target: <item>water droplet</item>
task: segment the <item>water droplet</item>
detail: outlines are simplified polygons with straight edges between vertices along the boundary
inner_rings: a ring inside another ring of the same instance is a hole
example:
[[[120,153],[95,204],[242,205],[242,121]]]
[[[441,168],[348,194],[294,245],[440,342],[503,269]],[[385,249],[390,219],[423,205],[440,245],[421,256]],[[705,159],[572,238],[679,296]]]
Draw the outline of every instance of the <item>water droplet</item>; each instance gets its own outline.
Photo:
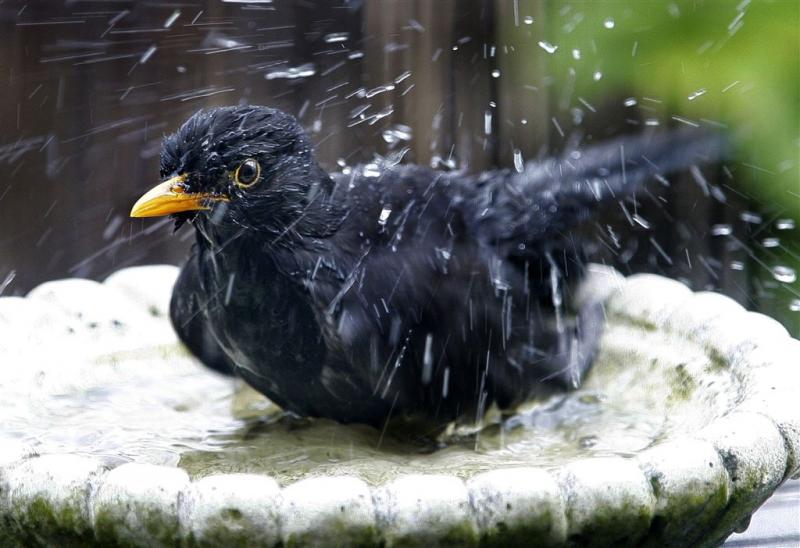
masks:
[[[485,135],[490,135],[492,132],[492,111],[486,110],[484,116],[484,131]]]
[[[754,224],[760,224],[762,221],[762,217],[754,212],[744,211],[739,216],[741,220],[747,223]]]
[[[775,224],[776,230],[791,230],[795,228],[795,223],[794,219],[788,218],[784,219],[778,219]]]
[[[140,65],[141,64],[145,64],[152,56],[156,51],[157,50],[157,46],[153,45],[151,45],[142,55],[139,60]]]
[[[382,132],[383,139],[389,144],[395,144],[400,141],[410,141],[412,137],[412,130],[409,126],[401,124],[396,124]]]
[[[770,237],[762,240],[762,245],[766,248],[772,248],[779,247],[780,245],[780,239],[775,237]]]
[[[496,69],[492,70],[491,74],[493,78],[499,78],[501,74],[500,70],[499,69]]]
[[[295,67],[290,67],[278,69],[265,73],[265,79],[269,80],[280,79],[292,79],[303,78],[313,76],[316,72],[314,65],[310,63],[308,63]]]
[[[531,16],[525,16],[523,20],[524,24],[529,25],[533,24],[534,22],[534,18]]]
[[[524,163],[521,150],[515,149],[513,152],[513,160],[515,169],[518,173],[522,173],[524,169]]]
[[[337,43],[346,41],[349,37],[349,32],[338,32],[336,33],[331,33],[324,36],[324,41],[327,43]]]
[[[392,211],[390,206],[386,205],[382,209],[380,213],[378,221],[379,225],[384,226],[386,223]]]
[[[413,72],[409,71],[405,71],[395,78],[394,81],[395,85],[400,83],[411,76]]]
[[[601,71],[598,70],[593,73],[593,80],[595,81],[599,81],[602,77],[603,75]]]
[[[772,274],[775,279],[780,282],[790,284],[795,282],[797,278],[796,271],[792,268],[787,266],[779,265],[772,268]]]
[[[376,163],[369,163],[364,166],[362,172],[363,176],[371,178],[378,177],[380,176],[380,170]]]
[[[581,52],[580,49],[574,48],[576,49],[572,49],[572,56],[574,60],[580,60],[581,56]]]
[[[422,376],[421,381],[424,386],[430,383],[432,377],[433,367],[433,358],[432,347],[433,335],[429,332],[426,337],[423,358]]]
[[[732,261],[730,264],[730,268],[733,270],[739,271],[743,271],[744,269],[744,263],[740,261]]]
[[[632,97],[631,97],[624,99],[624,106],[629,107],[635,106],[638,103],[636,99]]]
[[[181,11],[176,9],[173,12],[167,19],[163,24],[163,28],[170,28],[179,17],[181,15]]]
[[[730,224],[717,224],[712,226],[711,231],[711,236],[727,236],[732,234],[733,230]]]
[[[450,250],[445,248],[436,247],[435,249],[438,257],[443,261],[449,261],[452,255]]]
[[[366,92],[365,95],[366,98],[370,98],[384,92],[391,91],[395,89],[395,85],[390,83],[391,84],[382,85],[374,88]]]
[[[610,18],[606,18],[603,23],[603,26],[607,29],[612,29],[615,27],[615,23],[614,19]]]
[[[688,95],[688,101],[692,101],[697,98],[705,94],[706,93],[706,89],[705,88],[701,88],[697,90]]]
[[[646,229],[649,229],[651,225],[648,221],[637,214],[634,214],[632,217],[633,220],[642,227]]]
[[[556,52],[558,48],[558,46],[546,41],[539,41],[538,44],[541,48],[547,52],[547,53],[552,54]]]
[[[796,298],[790,301],[789,307],[790,311],[796,312],[800,312],[800,299]]]

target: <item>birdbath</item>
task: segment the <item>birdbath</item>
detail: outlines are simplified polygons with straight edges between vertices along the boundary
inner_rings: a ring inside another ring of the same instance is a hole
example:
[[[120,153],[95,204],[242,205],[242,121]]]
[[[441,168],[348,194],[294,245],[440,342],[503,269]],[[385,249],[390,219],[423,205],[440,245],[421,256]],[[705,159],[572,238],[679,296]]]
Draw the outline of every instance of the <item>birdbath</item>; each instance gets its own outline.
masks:
[[[167,318],[169,295],[178,270],[168,265],[122,269],[102,283],[73,279],[44,283],[25,297],[0,297],[0,544],[114,543],[133,545],[476,545],[686,545],[718,543],[743,524],[777,487],[800,469],[799,344],[774,319],[747,311],[721,294],[691,291],[678,282],[654,275],[623,277],[611,269],[593,265],[580,293],[580,301],[605,301],[608,322],[595,366],[580,390],[530,403],[504,424],[488,416],[481,428],[453,430],[439,446],[369,427],[290,417],[238,382],[205,369],[180,346]]]

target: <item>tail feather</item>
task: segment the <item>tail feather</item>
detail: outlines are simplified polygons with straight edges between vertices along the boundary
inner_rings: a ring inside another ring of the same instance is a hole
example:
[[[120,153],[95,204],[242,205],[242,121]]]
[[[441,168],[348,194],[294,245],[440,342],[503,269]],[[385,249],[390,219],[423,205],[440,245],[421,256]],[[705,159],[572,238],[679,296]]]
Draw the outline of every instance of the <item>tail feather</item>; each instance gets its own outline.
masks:
[[[676,130],[656,132],[621,138],[611,142],[580,149],[572,149],[565,152],[560,159],[528,164],[521,177],[526,179],[525,185],[533,192],[552,192],[558,194],[576,193],[585,196],[588,201],[599,201],[632,191],[648,179],[656,177],[662,177],[674,172],[688,169],[693,166],[717,162],[727,157],[728,148],[725,136],[721,133],[689,128]]]
[[[665,175],[697,166],[720,161],[726,157],[728,149],[724,135],[692,128],[657,132],[622,138],[605,144],[567,150],[561,157],[527,164],[521,174],[507,170],[484,174],[471,182],[469,223],[478,235],[497,244],[505,242],[513,246],[535,246],[568,231],[591,215],[600,204],[621,198],[637,189],[647,180],[656,178],[666,183]]]

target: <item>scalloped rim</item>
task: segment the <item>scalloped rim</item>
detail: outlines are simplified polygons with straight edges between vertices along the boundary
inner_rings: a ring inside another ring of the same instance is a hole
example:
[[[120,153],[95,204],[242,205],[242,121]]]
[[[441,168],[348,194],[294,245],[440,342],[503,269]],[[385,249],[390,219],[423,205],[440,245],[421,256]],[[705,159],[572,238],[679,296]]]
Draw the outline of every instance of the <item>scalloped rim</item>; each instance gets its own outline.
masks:
[[[220,474],[191,481],[182,469],[130,463],[109,470],[95,458],[72,455],[36,455],[27,447],[10,444],[0,448],[0,540],[9,535],[43,539],[57,531],[99,540],[124,539],[171,544],[187,541],[279,543],[395,544],[403,542],[424,545],[444,540],[468,545],[483,541],[511,544],[540,539],[554,545],[591,539],[604,544],[655,539],[716,544],[733,532],[784,480],[800,471],[800,406],[795,405],[800,389],[800,345],[775,320],[748,311],[721,294],[693,293],[679,282],[654,275],[634,275],[622,281],[612,275],[607,277],[604,299],[614,321],[671,331],[697,343],[744,379],[745,396],[731,412],[690,437],[669,439],[631,457],[582,458],[554,468],[503,468],[479,474],[467,480],[445,475],[406,475],[378,487],[353,477],[308,478],[282,488],[269,476],[248,474]],[[604,277],[613,271],[595,266],[594,273]],[[44,501],[50,511],[35,513]]]

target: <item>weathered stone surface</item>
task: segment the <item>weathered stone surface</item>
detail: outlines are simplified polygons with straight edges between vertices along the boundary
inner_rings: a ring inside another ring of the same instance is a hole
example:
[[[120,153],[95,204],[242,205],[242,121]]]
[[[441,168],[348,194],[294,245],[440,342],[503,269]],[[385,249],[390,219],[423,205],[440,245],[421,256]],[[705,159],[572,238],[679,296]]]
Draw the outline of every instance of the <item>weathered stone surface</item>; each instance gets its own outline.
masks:
[[[634,324],[648,330],[654,330],[668,324],[671,318],[692,295],[692,291],[678,281],[651,274],[637,274],[627,278],[620,292],[612,295],[609,300],[607,305],[609,313],[621,317]]]
[[[722,540],[744,520],[748,519],[753,510],[762,504],[784,479],[787,469],[788,452],[780,432],[773,422],[765,416],[753,413],[735,412],[709,425],[698,436],[710,442],[718,452],[731,480],[731,491],[728,505],[724,514],[715,524],[714,528],[706,533],[711,542]]]
[[[636,460],[649,481],[656,499],[653,522],[646,543],[650,546],[672,546],[679,547],[695,545],[714,524],[724,511],[728,503],[731,486],[727,472],[718,453],[710,443],[688,438],[659,444],[637,455]]]
[[[286,487],[282,494],[281,520],[283,541],[286,546],[328,546],[332,543],[342,546],[361,546],[377,544],[378,537],[375,519],[375,512],[369,488],[364,481],[351,477],[320,477],[302,480]]]
[[[451,476],[427,475],[410,475],[393,481],[377,489],[374,495],[378,522],[388,546],[466,546],[478,544],[477,525],[473,516],[466,487],[461,479]]]
[[[746,398],[738,407],[738,411],[755,413],[769,417],[779,429],[785,442],[788,453],[786,476],[790,477],[800,473],[800,416],[798,398],[800,390],[800,342],[792,339],[790,344],[781,347],[778,352],[761,347],[751,352],[743,365],[742,375],[747,376],[748,390]]]
[[[179,512],[182,536],[189,546],[271,546],[278,544],[281,539],[280,531],[281,495],[277,482],[268,477],[251,474],[225,474],[205,477],[191,484],[181,496]]]
[[[9,532],[16,535],[25,542],[40,544],[76,544],[94,541],[89,498],[91,490],[95,488],[99,477],[105,472],[105,466],[96,459],[74,455],[46,455],[27,459],[7,471],[3,480],[3,512],[6,516]]]
[[[92,501],[95,531],[99,542],[112,544],[116,542],[138,546],[172,546],[180,540],[178,513],[178,495],[188,487],[189,479],[185,471],[175,468],[135,463],[128,463],[115,468],[106,475]]]
[[[279,431],[284,443],[303,444],[303,459],[348,433],[349,450],[339,449],[306,467],[309,479],[278,477],[284,488],[265,474],[193,474],[193,483],[182,469],[149,464],[145,461],[185,465],[184,456],[169,439],[189,444],[212,431],[229,432],[241,427],[226,405],[229,382],[199,367],[181,350],[167,320],[169,294],[178,269],[165,266],[124,269],[100,284],[81,279],[45,283],[26,298],[0,297],[0,424],[14,426],[0,440],[0,545],[111,544],[148,546],[261,545],[350,545],[421,546],[613,544],[684,545],[716,543],[747,521],[748,516],[787,477],[800,472],[799,343],[771,318],[747,312],[720,294],[693,293],[676,281],[643,274],[624,279],[608,268],[592,267],[579,297],[582,302],[607,302],[609,323],[603,343],[604,363],[587,380],[584,404],[576,397],[570,404],[598,410],[591,427],[606,424],[605,434],[586,442],[600,449],[575,452],[566,425],[555,459],[530,465],[521,454],[498,447],[496,462],[491,448],[472,453],[456,446],[429,454],[409,454],[369,429],[329,424],[263,432],[273,444]],[[610,405],[601,405],[605,393],[616,394],[612,404],[645,413],[627,427],[646,427],[649,437],[613,435]],[[72,412],[51,432],[54,409]],[[119,429],[128,408],[136,410],[136,420]],[[368,470],[373,486],[353,475]],[[663,432],[663,440],[651,447],[652,432]],[[84,416],[105,420],[106,424],[80,422]],[[258,451],[280,451],[272,444]],[[535,445],[523,449],[536,457]],[[63,409],[54,402],[72,402]]]
[[[557,546],[565,543],[567,535],[565,507],[557,481],[550,473],[542,469],[530,468],[511,468],[491,471],[475,476],[468,481],[467,485],[483,544],[490,546],[528,546],[533,538],[539,546]]]
[[[169,312],[169,306],[173,285],[179,273],[179,268],[171,265],[151,265],[126,268],[111,274],[102,284],[117,291],[132,301],[139,309],[144,310],[152,317],[167,319]]]
[[[560,471],[560,482],[565,498],[568,541],[579,545],[602,546],[625,546],[638,544],[646,535],[655,511],[655,498],[648,480],[633,460],[616,457],[607,457],[581,460],[564,465]]]

